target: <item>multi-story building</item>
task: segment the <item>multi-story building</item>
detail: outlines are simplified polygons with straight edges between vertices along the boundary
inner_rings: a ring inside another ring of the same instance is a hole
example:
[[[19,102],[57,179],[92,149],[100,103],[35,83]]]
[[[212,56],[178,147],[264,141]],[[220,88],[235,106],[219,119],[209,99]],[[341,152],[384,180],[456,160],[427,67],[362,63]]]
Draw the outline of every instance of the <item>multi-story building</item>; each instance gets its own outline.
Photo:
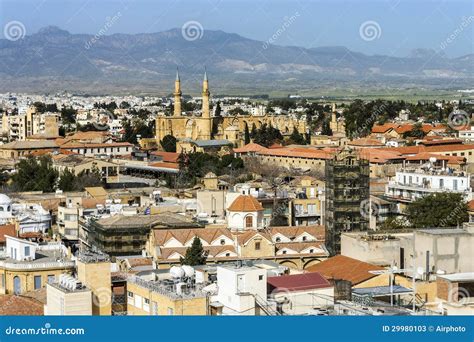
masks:
[[[175,268],[169,273],[163,273],[161,274],[153,272],[145,276],[132,276],[127,279],[127,315],[194,315],[207,315],[209,308],[209,295],[202,289],[208,284],[196,284],[193,279],[194,275],[194,268],[187,266],[183,266],[183,268]]]
[[[69,275],[62,274],[57,281],[46,284],[46,298],[47,302],[44,307],[44,315],[75,315],[92,315],[92,294],[90,290],[75,278]]]
[[[341,232],[360,231],[368,230],[368,222],[367,215],[363,215],[365,203],[369,203],[369,163],[366,159],[362,159],[352,150],[348,149],[344,149],[331,160],[326,163],[326,241],[326,245],[331,255],[339,254],[340,250]]]
[[[121,214],[108,217],[104,217],[97,220],[91,219],[81,220],[79,236],[82,246],[89,248],[97,248],[103,252],[112,256],[129,255],[138,255],[144,249],[149,234],[153,228],[158,227],[166,228],[169,227],[177,227],[188,228],[199,226],[190,220],[178,214],[164,213],[155,215],[138,215],[126,216]]]
[[[67,255],[67,251],[64,245],[58,243],[40,244],[17,238],[6,236],[6,248],[4,253],[0,255],[0,293],[7,294],[18,294],[42,288],[46,283],[54,281],[60,274],[73,271],[75,264]]]
[[[35,107],[32,106],[27,108],[26,112],[15,115],[2,115],[2,133],[7,136],[10,141],[19,140],[25,140],[30,137],[41,136],[51,138],[55,138],[59,136],[59,113],[37,113]]]
[[[433,168],[427,165],[425,168],[405,168],[404,170],[397,172],[393,180],[388,183],[386,189],[386,196],[400,202],[411,202],[426,195],[443,192],[448,192],[462,194],[465,200],[472,200],[472,189],[470,183],[470,175],[464,171],[456,171],[449,168]]]

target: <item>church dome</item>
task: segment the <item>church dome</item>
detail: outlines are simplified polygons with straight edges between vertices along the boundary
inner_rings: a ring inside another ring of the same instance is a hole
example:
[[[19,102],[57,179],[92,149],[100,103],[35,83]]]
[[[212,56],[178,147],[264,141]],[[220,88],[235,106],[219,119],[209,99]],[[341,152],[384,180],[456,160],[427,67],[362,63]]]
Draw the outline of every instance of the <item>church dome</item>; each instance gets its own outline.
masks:
[[[253,196],[247,195],[239,195],[230,206],[228,210],[232,212],[250,212],[263,211],[263,208],[261,204]]]
[[[12,201],[8,196],[4,194],[0,194],[0,205],[9,205],[13,202]]]

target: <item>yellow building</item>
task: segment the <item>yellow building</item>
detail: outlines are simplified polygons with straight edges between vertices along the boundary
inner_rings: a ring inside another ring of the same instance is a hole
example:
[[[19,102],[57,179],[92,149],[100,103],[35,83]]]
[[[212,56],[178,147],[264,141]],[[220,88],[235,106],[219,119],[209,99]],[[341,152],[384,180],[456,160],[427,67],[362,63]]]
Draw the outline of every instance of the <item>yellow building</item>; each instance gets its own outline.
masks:
[[[187,116],[183,116],[181,105],[181,86],[179,74],[177,73],[175,82],[174,101],[174,112],[172,116],[158,116],[156,120],[156,132],[155,137],[158,143],[167,135],[172,135],[178,139],[207,140],[214,139],[227,140],[236,146],[242,146],[244,139],[243,133],[246,125],[250,130],[254,124],[258,128],[265,124],[278,128],[284,134],[291,134],[295,127],[301,134],[306,133],[306,120],[292,118],[288,116],[267,114],[258,116],[250,115],[243,115],[223,117],[211,116],[210,103],[210,90],[207,75],[205,72],[202,89],[202,107],[200,115]]]
[[[104,255],[92,253],[80,255],[77,261],[77,276],[78,280],[92,291],[92,315],[111,315],[112,311],[112,294],[111,271],[111,266],[109,258]]]
[[[0,255],[0,294],[20,294],[42,288],[49,282],[51,282],[58,278],[60,274],[72,272],[74,268],[75,263],[68,258],[63,245],[53,244],[41,245],[24,240],[12,237],[7,237],[7,246],[6,250],[8,254],[4,255]]]
[[[188,315],[208,315],[208,305],[209,299],[197,284],[192,288],[180,289],[180,283],[174,285],[168,286],[159,281],[150,280],[136,277],[130,277],[127,281],[127,315],[177,315],[181,316]]]

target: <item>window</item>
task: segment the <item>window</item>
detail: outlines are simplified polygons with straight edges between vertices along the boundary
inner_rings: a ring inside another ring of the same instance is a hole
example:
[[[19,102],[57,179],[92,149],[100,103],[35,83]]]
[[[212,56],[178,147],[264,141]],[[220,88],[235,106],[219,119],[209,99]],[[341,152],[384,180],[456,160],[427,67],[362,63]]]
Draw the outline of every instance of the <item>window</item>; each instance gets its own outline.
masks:
[[[34,287],[35,291],[36,289],[40,289],[41,287],[41,276],[34,276]]]
[[[280,242],[281,240],[280,236],[279,238],[278,236],[275,240],[276,242]]]
[[[127,296],[127,303],[132,305],[134,304],[134,300],[133,298],[134,294],[132,292],[128,291]]]
[[[309,252],[310,253],[314,253],[314,249],[310,249]]]
[[[48,283],[54,283],[55,279],[55,275],[48,275],[47,278]]]
[[[259,275],[259,280],[263,280],[263,275]]]
[[[174,311],[173,308],[169,308],[168,306],[167,311],[167,315],[174,315]]]
[[[152,315],[158,315],[158,303],[154,301],[152,301]]]
[[[255,250],[260,250],[261,247],[261,243],[259,242],[255,242]]]
[[[24,248],[24,252],[25,256],[30,256],[30,246],[25,246]]]
[[[284,250],[283,249],[282,254],[287,254],[287,252],[288,251]]]
[[[225,256],[228,257],[230,256],[230,253],[226,253]]]
[[[245,227],[248,228],[253,227],[253,216],[249,215],[247,217],[246,215],[245,222]]]
[[[306,241],[307,239],[306,235],[305,237],[304,235],[302,238],[302,241]]]
[[[225,245],[225,239],[221,239],[220,242],[221,245]]]

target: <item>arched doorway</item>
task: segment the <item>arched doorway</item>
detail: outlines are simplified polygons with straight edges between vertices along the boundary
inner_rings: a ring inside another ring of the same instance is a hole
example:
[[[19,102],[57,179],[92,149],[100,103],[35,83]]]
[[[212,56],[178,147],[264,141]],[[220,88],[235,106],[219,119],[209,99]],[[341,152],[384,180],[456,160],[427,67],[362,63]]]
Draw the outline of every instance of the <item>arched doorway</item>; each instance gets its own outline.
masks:
[[[13,279],[14,294],[20,294],[21,292],[21,280],[19,276],[15,276]]]

